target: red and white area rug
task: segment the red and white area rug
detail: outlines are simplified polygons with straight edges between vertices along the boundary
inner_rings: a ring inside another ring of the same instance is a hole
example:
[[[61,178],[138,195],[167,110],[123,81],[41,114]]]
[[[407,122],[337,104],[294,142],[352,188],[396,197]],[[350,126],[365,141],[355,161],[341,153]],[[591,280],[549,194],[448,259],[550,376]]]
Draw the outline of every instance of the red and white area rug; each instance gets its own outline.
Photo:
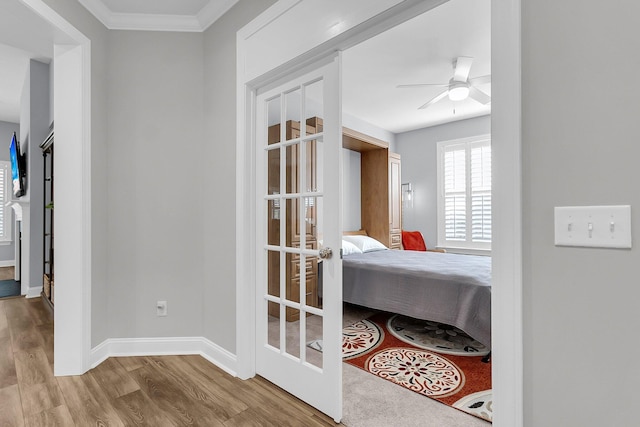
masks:
[[[480,360],[489,350],[460,330],[450,326],[384,313],[379,313],[369,318],[358,322],[343,330],[343,357],[345,362],[418,393],[480,418],[492,421],[491,363],[485,363]]]

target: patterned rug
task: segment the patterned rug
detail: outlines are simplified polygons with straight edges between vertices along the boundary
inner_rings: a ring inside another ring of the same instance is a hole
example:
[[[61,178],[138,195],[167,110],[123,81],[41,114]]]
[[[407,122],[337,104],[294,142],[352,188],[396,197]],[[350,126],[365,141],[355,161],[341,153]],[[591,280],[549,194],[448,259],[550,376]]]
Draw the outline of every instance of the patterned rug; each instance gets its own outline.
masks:
[[[480,418],[491,421],[492,416],[491,363],[485,363],[481,361],[483,355],[489,352],[487,348],[459,330],[450,326],[384,313],[379,313],[369,318],[358,322],[343,330],[343,358],[345,362],[413,391],[446,404]]]

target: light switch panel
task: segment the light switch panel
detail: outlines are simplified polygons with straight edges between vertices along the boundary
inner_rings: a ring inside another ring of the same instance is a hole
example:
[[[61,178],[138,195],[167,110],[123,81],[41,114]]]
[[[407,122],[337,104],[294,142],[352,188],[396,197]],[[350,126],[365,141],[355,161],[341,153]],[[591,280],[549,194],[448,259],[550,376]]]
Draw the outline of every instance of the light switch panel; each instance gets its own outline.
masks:
[[[627,205],[622,206],[587,206],[555,207],[555,246],[564,246],[616,248],[632,248],[631,233],[631,207]]]

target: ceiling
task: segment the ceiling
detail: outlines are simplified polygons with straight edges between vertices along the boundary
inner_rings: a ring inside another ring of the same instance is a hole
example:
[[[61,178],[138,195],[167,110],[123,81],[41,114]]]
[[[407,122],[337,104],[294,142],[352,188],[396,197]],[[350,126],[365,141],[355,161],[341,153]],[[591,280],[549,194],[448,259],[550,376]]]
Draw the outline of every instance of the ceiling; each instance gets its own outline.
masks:
[[[455,102],[446,98],[422,110],[417,109],[444,89],[436,87],[400,89],[396,85],[419,83],[448,83],[453,73],[452,60],[459,56],[474,57],[469,78],[491,74],[490,29],[490,0],[452,0],[426,13],[345,51],[343,55],[343,112],[390,132],[398,133],[463,119],[490,114],[490,104],[485,106],[471,99]],[[2,1],[0,17],[0,120],[17,122],[19,115],[19,99],[27,59],[32,58],[48,61],[51,55],[53,37],[48,25],[44,25],[16,0]],[[164,29],[175,30],[177,17],[187,17],[191,25],[196,21],[201,27],[200,19],[206,15],[217,19],[239,0],[78,0],[100,19],[114,25],[121,17],[127,17],[129,26],[142,22],[140,29],[149,29],[149,22],[165,25]],[[477,87],[490,95],[491,84]],[[25,27],[39,30],[25,31]]]
[[[436,8],[345,51],[343,55],[343,112],[352,115],[393,133],[398,133],[458,120],[490,114],[490,104],[483,105],[469,98],[455,103],[446,97],[437,103],[421,110],[417,109],[444,90],[440,87],[396,88],[401,84],[430,83],[448,83],[453,74],[452,60],[460,56],[474,57],[469,78],[491,74],[490,17],[491,0],[451,0]],[[491,83],[477,87],[484,92],[491,95]]]

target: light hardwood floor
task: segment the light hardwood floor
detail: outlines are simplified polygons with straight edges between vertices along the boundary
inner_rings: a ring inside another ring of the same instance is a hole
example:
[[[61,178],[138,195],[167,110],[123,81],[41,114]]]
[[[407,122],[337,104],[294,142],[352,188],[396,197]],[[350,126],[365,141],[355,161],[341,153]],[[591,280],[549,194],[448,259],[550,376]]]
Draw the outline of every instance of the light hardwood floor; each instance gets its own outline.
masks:
[[[53,316],[39,299],[13,298],[0,300],[0,426],[198,426],[336,426],[333,420],[263,379],[258,377],[245,381],[232,377],[199,356],[126,357],[110,358],[84,375],[71,377],[53,377]]]

